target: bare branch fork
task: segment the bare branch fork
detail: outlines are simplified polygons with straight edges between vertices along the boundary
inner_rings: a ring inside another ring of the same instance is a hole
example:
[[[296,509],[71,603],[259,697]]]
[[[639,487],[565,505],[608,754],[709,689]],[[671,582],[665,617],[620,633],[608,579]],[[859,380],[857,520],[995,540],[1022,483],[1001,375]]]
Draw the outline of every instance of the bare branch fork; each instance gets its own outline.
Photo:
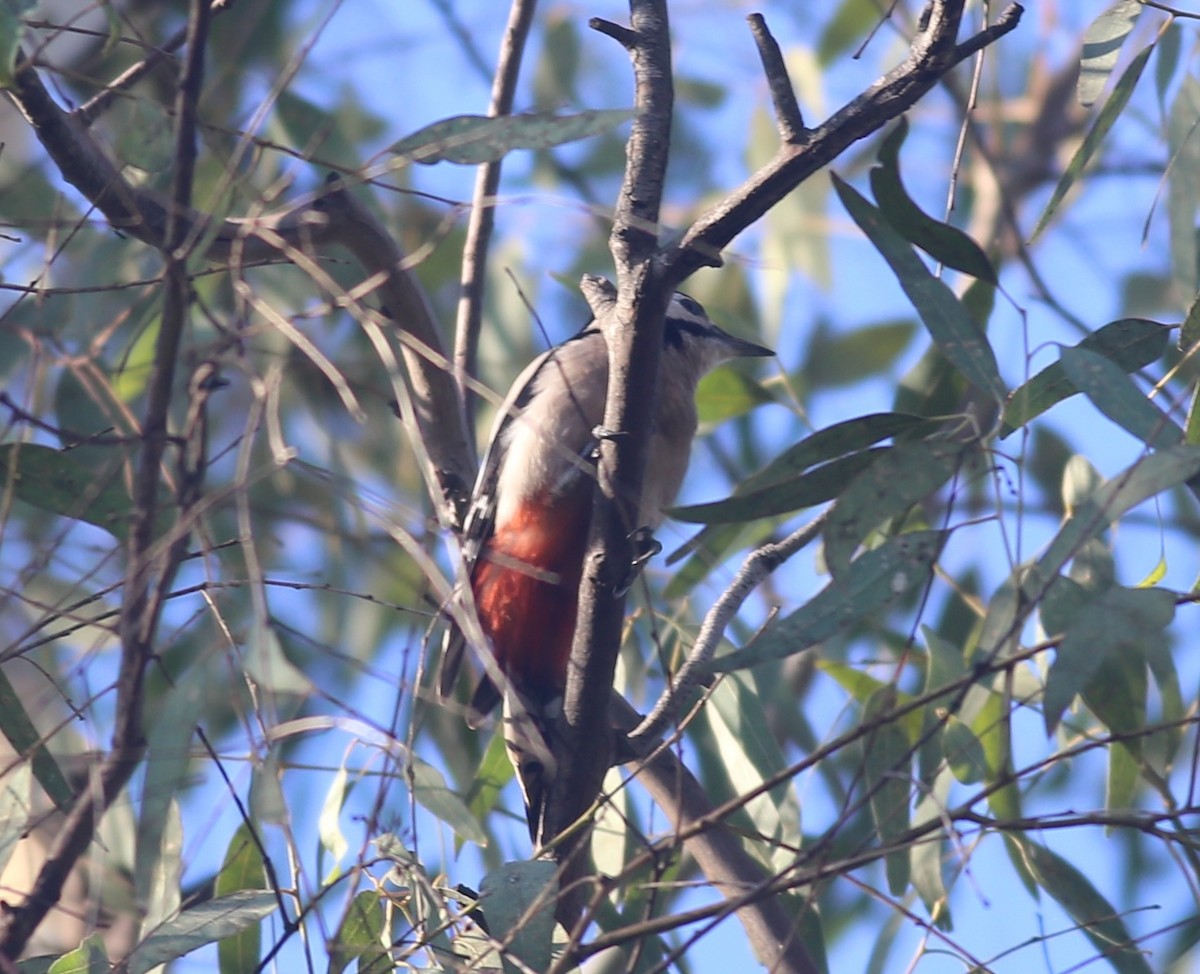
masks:
[[[604,425],[625,434],[602,444],[591,540],[580,591],[579,613],[556,756],[561,770],[553,783],[548,812],[549,833],[568,829],[586,814],[600,790],[613,748],[604,733],[625,604],[618,587],[629,559],[632,514],[627,499],[639,497],[665,307],[673,289],[698,268],[721,264],[720,251],[793,189],[852,145],[910,108],[954,66],[1016,28],[1023,9],[1014,2],[996,22],[961,43],[957,41],[965,0],[934,0],[904,62],[818,127],[805,128],[778,50],[760,18],[751,21],[778,115],[782,144],[771,162],[695,222],[675,245],[660,247],[656,235],[673,106],[668,20],[665,0],[630,0],[630,27],[594,19],[590,26],[620,42],[631,53],[638,113],[627,149],[627,165],[610,241],[617,278],[616,294],[601,307],[588,295],[610,347],[610,385]],[[577,940],[588,920],[580,878],[586,874],[586,829],[577,829],[553,851],[563,866],[565,893],[559,904],[558,917]],[[780,957],[779,946],[755,942],[755,950],[778,971],[811,969]]]

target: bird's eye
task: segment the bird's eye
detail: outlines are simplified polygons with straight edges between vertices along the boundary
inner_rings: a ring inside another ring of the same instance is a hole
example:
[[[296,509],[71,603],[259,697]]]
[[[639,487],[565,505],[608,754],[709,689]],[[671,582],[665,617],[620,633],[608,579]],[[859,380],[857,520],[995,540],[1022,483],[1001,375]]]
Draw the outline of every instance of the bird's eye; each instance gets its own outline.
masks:
[[[701,305],[691,297],[685,295],[679,294],[677,299],[682,308],[689,313],[699,317],[705,317],[705,312]]]

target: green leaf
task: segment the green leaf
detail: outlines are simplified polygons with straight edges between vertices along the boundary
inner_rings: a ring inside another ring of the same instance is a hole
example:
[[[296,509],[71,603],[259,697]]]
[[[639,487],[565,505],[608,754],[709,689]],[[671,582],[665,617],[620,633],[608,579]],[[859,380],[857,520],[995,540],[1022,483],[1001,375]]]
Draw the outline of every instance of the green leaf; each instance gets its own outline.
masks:
[[[1003,402],[1006,391],[992,350],[982,329],[969,314],[961,302],[944,282],[933,276],[905,239],[888,223],[879,210],[836,174],[832,174],[835,188],[846,210],[889,264],[934,341],[952,364],[977,389]]]
[[[743,415],[759,405],[775,401],[773,397],[756,381],[738,370],[731,368],[718,368],[706,375],[699,384],[696,395],[697,407],[700,423],[713,424]]]
[[[755,666],[766,661],[788,657],[822,641],[870,616],[916,587],[926,583],[947,536],[944,531],[919,531],[890,538],[877,548],[863,553],[847,570],[796,612],[769,625],[760,637],[746,648],[715,659],[709,667],[712,672],[723,672]]]
[[[450,789],[442,773],[435,767],[414,756],[412,760],[413,795],[417,802],[446,824],[461,838],[483,846],[487,845],[487,835],[462,798]]]
[[[884,522],[905,512],[948,481],[960,466],[964,451],[963,444],[933,439],[898,445],[880,456],[847,486],[828,515],[823,532],[825,561],[831,575],[836,577],[848,568],[855,551],[863,540]]]
[[[1172,279],[1178,294],[1191,295],[1197,293],[1200,258],[1200,243],[1197,239],[1195,215],[1200,204],[1200,138],[1197,131],[1197,120],[1200,116],[1200,80],[1193,72],[1185,71],[1167,115],[1167,193],[1163,208],[1168,219]]]
[[[1200,346],[1200,293],[1197,293],[1190,306],[1181,327],[1177,346],[1181,352],[1187,353]]]
[[[0,4],[0,87],[7,88],[13,87],[16,63],[25,29],[21,19],[36,6],[38,0],[3,0]]]
[[[0,873],[3,873],[18,843],[28,836],[33,816],[32,773],[28,763],[21,763],[0,778]]]
[[[863,780],[868,792],[872,817],[882,845],[888,845],[898,840],[909,828],[909,805],[912,788],[912,761],[913,749],[906,735],[889,716],[896,709],[897,691],[889,685],[881,688],[870,698],[863,712],[862,726],[877,724],[863,740]],[[910,855],[907,849],[902,848],[886,855],[886,870],[889,888],[893,895],[900,896],[907,890],[910,874]]]
[[[201,903],[182,912],[173,920],[162,925],[136,947],[127,960],[130,974],[145,974],[160,965],[183,956],[200,947],[235,935],[253,926],[276,910],[279,902],[273,893],[259,890],[242,890]]]
[[[1043,705],[1045,725],[1048,733],[1053,733],[1066,709],[1096,675],[1108,655],[1127,651],[1136,643],[1161,637],[1162,630],[1174,619],[1175,597],[1171,592],[1159,589],[1127,589],[1118,587],[1105,592],[1076,614],[1058,648],[1055,660],[1047,675]]]
[[[885,371],[910,345],[915,328],[915,323],[909,319],[881,323],[845,332],[833,332],[823,325],[818,325],[808,343],[802,374],[805,389],[811,390],[846,386],[877,375]]]
[[[1114,741],[1107,746],[1108,764],[1106,780],[1105,809],[1110,812],[1121,812],[1132,808],[1139,776],[1138,761],[1123,743]],[[1113,834],[1114,828],[1111,824],[1105,827],[1106,837]]]
[[[359,960],[359,971],[388,969],[383,966],[388,957],[384,944],[386,919],[379,892],[375,890],[365,890],[355,895],[329,947],[330,953],[329,974],[341,974],[355,959]]]
[[[1047,225],[1062,201],[1082,173],[1084,169],[1127,104],[1153,50],[1153,44],[1140,51],[1122,74],[1110,96],[1063,173],[1028,242],[1032,244]]]
[[[870,0],[842,0],[833,16],[829,18],[825,25],[817,45],[817,53],[820,66],[828,66],[833,60],[851,47],[856,41],[868,35],[879,19],[879,8]]]
[[[514,775],[514,769],[508,758],[502,734],[497,731],[492,737],[474,778],[467,799],[468,810],[476,821],[481,821],[492,811],[503,788]]]
[[[766,865],[782,868],[787,864],[781,856],[795,858],[794,849],[801,844],[800,807],[789,779],[780,775],[786,765],[783,754],[771,730],[754,674],[743,672],[731,674],[714,688],[708,702],[711,729],[733,793],[737,795],[748,794],[773,778],[781,783],[751,800],[744,807],[753,828],[752,846]]]
[[[1118,60],[1121,47],[1132,31],[1137,18],[1143,7],[1137,0],[1117,0],[1089,25],[1083,36],[1083,45],[1076,91],[1078,101],[1085,106],[1091,106],[1097,100]]]
[[[914,889],[921,898],[931,919],[940,930],[949,931],[953,929],[950,913],[949,897],[942,873],[942,867],[945,843],[939,831],[922,841],[914,843],[911,848],[911,880]],[[943,770],[937,777],[930,788],[919,800],[913,814],[913,827],[918,828],[930,822],[942,820],[948,807],[953,777]]]
[[[1073,347],[1099,353],[1127,372],[1132,372],[1151,364],[1163,355],[1169,342],[1170,327],[1148,319],[1126,318],[1108,323]],[[1060,359],[1040,372],[1013,392],[1005,405],[1000,435],[1004,438],[1058,402],[1079,392],[1069,379]]]
[[[1060,904],[1067,914],[1077,923],[1096,949],[1118,974],[1152,974],[1152,970],[1125,925],[1118,910],[1099,893],[1083,873],[1057,854],[1017,833],[1012,838],[1040,887]]]
[[[1073,511],[1037,563],[1038,577],[1048,580],[1059,574],[1063,566],[1081,549],[1085,542],[1098,535],[1132,508],[1144,501],[1194,477],[1200,470],[1200,447],[1185,445],[1159,451],[1141,459],[1097,488],[1090,498]]]
[[[227,847],[221,868],[215,880],[214,891],[218,898],[242,891],[268,889],[262,855],[247,823],[243,822],[235,832]],[[219,974],[252,974],[259,968],[261,947],[261,923],[255,922],[234,935],[221,939],[218,945]]]
[[[11,745],[17,755],[31,760],[33,774],[58,809],[65,812],[73,805],[75,796],[56,760],[42,742],[42,736],[32,722],[17,692],[1,668],[0,670],[0,730]]]
[[[496,161],[514,150],[541,150],[611,131],[636,116],[635,110],[594,110],[562,116],[551,113],[535,113],[501,116],[460,115],[436,122],[390,146],[390,152],[427,164],[443,161],[469,165]]]
[[[672,517],[686,522],[716,524],[739,522],[786,513],[827,502],[835,497],[862,471],[869,467],[886,449],[878,448],[839,458],[789,480],[739,496],[735,495],[723,501],[672,509],[669,513]]]
[[[970,727],[951,714],[947,716],[944,730],[941,739],[943,755],[954,777],[964,784],[973,784],[983,780],[987,773],[987,760],[983,745]]]
[[[558,888],[556,863],[540,860],[507,863],[484,877],[481,886],[481,901],[491,935],[496,940],[510,942],[504,958],[505,974],[516,974],[523,969],[510,961],[510,956],[521,961],[529,969],[542,972],[550,967],[555,904]]]
[[[1068,380],[1094,404],[1104,415],[1150,447],[1157,449],[1167,448],[1181,443],[1184,438],[1183,431],[1164,413],[1145,396],[1119,366],[1103,355],[1079,348],[1066,348],[1061,351],[1061,360]]]
[[[870,171],[871,188],[877,203],[888,223],[908,241],[927,253],[934,260],[992,285],[998,285],[997,276],[986,254],[972,238],[958,228],[930,217],[909,196],[902,182],[899,167],[899,152],[908,132],[907,118],[901,115],[896,125],[883,141],[878,152],[879,164]]]
[[[37,508],[92,524],[109,532],[122,541],[127,535],[132,517],[132,502],[120,482],[114,477],[97,480],[96,471],[76,460],[71,453],[36,444],[13,443],[0,446],[0,485],[11,482],[15,496]]]
[[[98,932],[90,935],[75,949],[63,955],[53,962],[48,969],[48,974],[106,974],[110,969],[110,963],[104,943],[102,935]]]
[[[1004,820],[1017,819],[1021,817],[1020,793],[1012,772],[1011,724],[1007,710],[1005,695],[992,691],[987,691],[968,727],[982,746],[987,770],[986,781],[989,786],[994,786],[988,795],[988,804],[997,818]]]

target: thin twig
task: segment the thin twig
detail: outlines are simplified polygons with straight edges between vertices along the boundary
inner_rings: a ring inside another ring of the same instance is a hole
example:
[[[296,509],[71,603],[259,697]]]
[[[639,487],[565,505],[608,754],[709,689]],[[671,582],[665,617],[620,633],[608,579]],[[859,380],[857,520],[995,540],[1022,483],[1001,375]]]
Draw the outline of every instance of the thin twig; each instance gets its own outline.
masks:
[[[822,514],[780,541],[763,545],[748,556],[732,582],[707,613],[689,655],[647,716],[630,735],[630,743],[636,750],[654,742],[676,718],[679,707],[703,678],[705,668],[712,659],[727,627],[751,593],[779,566],[814,540],[821,533],[827,515]]]
[[[474,401],[461,377],[476,376],[478,343],[481,327],[488,252],[495,221],[495,200],[500,182],[502,159],[497,159],[481,166],[477,174],[464,247],[460,280],[461,285],[455,330],[454,358],[455,376],[459,377],[466,425],[471,428]],[[494,117],[511,114],[525,46],[538,0],[513,0],[496,67],[488,114]]]

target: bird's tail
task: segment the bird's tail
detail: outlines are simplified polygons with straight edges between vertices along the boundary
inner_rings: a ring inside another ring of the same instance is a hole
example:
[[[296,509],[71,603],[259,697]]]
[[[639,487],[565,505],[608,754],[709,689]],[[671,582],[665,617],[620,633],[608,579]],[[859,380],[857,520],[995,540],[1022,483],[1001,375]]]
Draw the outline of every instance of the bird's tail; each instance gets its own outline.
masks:
[[[531,840],[537,847],[549,837],[544,834],[544,821],[550,784],[556,775],[557,765],[553,752],[552,731],[562,706],[561,696],[549,702],[539,702],[511,687],[503,692],[503,730],[507,753],[516,771],[526,808],[526,816]]]

